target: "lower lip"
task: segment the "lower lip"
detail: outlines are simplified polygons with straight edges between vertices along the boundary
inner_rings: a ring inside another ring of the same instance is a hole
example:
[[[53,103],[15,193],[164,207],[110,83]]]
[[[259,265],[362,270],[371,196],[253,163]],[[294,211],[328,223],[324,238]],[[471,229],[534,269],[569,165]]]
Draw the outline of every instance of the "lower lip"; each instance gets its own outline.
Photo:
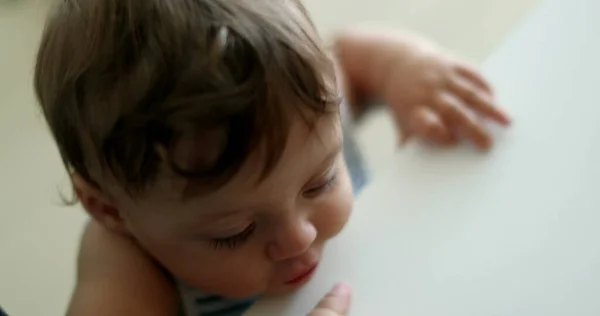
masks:
[[[308,270],[297,277],[293,279],[286,282],[287,285],[296,285],[301,283],[307,280],[313,275],[316,270],[318,266],[319,265],[314,265],[313,267]]]

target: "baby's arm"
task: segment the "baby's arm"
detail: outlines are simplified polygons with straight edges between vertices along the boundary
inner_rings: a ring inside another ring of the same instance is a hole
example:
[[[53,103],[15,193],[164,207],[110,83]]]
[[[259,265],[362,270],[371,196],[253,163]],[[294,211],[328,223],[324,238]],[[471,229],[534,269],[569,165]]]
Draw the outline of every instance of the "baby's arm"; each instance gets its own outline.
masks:
[[[389,106],[403,138],[417,136],[442,145],[455,144],[461,137],[470,140],[484,150],[492,144],[492,137],[482,122],[485,118],[506,125],[510,122],[508,116],[496,106],[492,90],[486,79],[466,63],[438,49],[431,43],[415,35],[386,30],[364,30],[354,29],[341,33],[336,40],[336,56],[344,77],[345,89],[356,113],[361,113],[361,97],[375,97],[385,102]]]
[[[178,306],[175,286],[160,270],[145,253],[140,250],[135,243],[126,237],[108,231],[93,221],[86,226],[79,254],[77,283],[67,315],[72,316],[117,315],[176,315]]]
[[[395,59],[404,59],[415,51],[420,42],[425,42],[416,37],[389,31],[385,33],[378,31],[367,31],[360,29],[348,29],[338,34],[335,39],[335,57],[342,74],[344,93],[351,103],[356,115],[360,115],[368,103],[363,102],[373,98],[382,100],[386,93],[386,80],[392,70],[390,66]]]

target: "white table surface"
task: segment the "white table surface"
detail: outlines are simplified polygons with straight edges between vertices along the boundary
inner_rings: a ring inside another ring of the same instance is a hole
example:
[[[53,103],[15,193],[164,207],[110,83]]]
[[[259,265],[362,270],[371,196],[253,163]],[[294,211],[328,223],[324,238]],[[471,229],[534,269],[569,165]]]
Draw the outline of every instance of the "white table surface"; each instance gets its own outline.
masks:
[[[81,231],[88,218],[79,206],[67,207],[61,206],[59,191],[69,195],[69,182],[53,140],[40,113],[33,91],[32,80],[35,55],[48,8],[52,0],[0,0],[4,5],[0,5],[0,177],[0,304],[11,315],[64,315],[75,282],[76,260]],[[523,14],[536,5],[538,0],[362,0],[355,1],[337,0],[304,0],[318,28],[326,38],[339,28],[349,25],[373,22],[391,27],[408,28],[431,37],[445,46],[476,62],[482,60]],[[378,128],[370,129],[369,123],[362,127],[359,138],[369,139],[367,162],[375,166],[388,164],[394,156],[385,153],[393,151],[393,146],[387,146],[380,141],[373,145],[369,132],[380,137],[393,127],[371,117]],[[394,142],[393,137],[388,137],[390,144]]]
[[[515,124],[509,131],[498,131],[498,144],[489,155],[481,155],[467,148],[451,151],[437,151],[414,145],[404,150],[386,175],[378,177],[359,197],[353,216],[345,231],[330,244],[315,279],[294,296],[266,299],[258,303],[247,315],[304,315],[335,282],[345,280],[354,286],[355,294],[351,315],[463,316],[502,315],[519,316],[600,315],[600,120],[600,13],[600,0],[549,0],[540,6],[486,62],[484,69],[497,88],[500,100],[514,114]]]

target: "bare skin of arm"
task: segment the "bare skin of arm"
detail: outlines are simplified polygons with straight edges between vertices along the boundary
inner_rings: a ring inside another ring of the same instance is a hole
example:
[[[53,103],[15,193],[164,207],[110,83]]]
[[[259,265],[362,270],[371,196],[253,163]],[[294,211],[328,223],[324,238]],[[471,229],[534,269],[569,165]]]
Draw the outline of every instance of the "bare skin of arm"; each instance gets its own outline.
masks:
[[[82,241],[78,261],[78,268],[77,283],[67,315],[69,316],[120,315],[176,315],[178,306],[177,293],[174,284],[138,246],[126,236],[120,235],[107,230],[92,220],[86,227]]]
[[[393,70],[391,66],[396,60],[405,58],[417,50],[419,45],[428,45],[415,36],[401,35],[395,32],[390,34],[381,32],[366,32],[361,29],[351,29],[342,32],[337,35],[334,42],[337,62],[341,77],[344,81],[344,92],[351,104],[356,115],[360,116],[367,106],[364,102],[373,97],[380,98],[385,98],[390,74]]]
[[[490,84],[476,69],[467,63],[441,50],[429,41],[411,34],[388,30],[353,29],[340,33],[335,42],[336,57],[344,78],[346,96],[349,97],[355,115],[360,115],[365,109],[364,99],[374,97],[389,105],[390,111],[397,124],[402,143],[414,136],[439,145],[456,145],[459,139],[469,140],[482,150],[488,149],[493,144],[493,138],[483,121],[490,120],[505,126],[510,124],[510,118],[497,104]]]

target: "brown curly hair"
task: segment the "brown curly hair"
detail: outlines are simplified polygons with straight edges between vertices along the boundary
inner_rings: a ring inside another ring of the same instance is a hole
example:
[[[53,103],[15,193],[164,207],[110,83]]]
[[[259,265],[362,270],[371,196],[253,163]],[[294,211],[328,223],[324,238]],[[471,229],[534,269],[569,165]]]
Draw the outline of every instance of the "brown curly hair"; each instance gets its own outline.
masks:
[[[333,64],[303,6],[296,0],[65,0],[56,6],[49,18],[39,49],[35,74],[35,90],[45,117],[67,168],[100,188],[108,175],[133,194],[138,193],[158,179],[163,163],[182,176],[215,187],[226,183],[241,167],[252,153],[260,150],[264,158],[264,176],[274,168],[285,146],[292,116],[300,114],[309,124],[322,115],[337,112],[339,102]],[[193,137],[197,156],[183,163],[173,158],[173,152],[179,142],[186,137]],[[207,159],[209,144],[214,144],[218,138],[214,159]]]

